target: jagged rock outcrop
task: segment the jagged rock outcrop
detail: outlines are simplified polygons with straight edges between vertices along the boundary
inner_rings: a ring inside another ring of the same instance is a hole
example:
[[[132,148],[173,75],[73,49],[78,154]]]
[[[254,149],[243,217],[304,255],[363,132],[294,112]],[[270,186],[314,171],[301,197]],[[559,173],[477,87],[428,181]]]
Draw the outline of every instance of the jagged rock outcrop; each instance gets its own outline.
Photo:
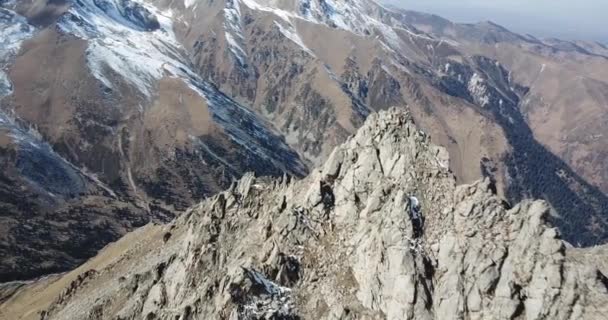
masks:
[[[71,273],[36,284],[27,285],[1,305],[2,315],[8,318],[73,319],[589,319],[603,319],[608,312],[608,280],[601,271],[600,250],[592,258],[582,249],[572,250],[544,220],[549,210],[546,202],[526,200],[510,208],[496,195],[489,179],[469,185],[456,186],[454,178],[447,168],[448,156],[445,149],[429,144],[429,137],[415,127],[408,114],[393,109],[371,116],[357,134],[333,152],[326,164],[301,181],[260,179],[248,174],[227,190],[193,207],[169,225],[144,227],[105,249],[95,258]]]
[[[434,142],[447,148],[453,156],[449,166],[460,183],[470,183],[484,176],[495,182],[498,194],[515,203],[523,197],[545,198],[557,212],[552,221],[566,240],[581,247],[608,242],[608,164],[606,98],[608,61],[601,46],[541,40],[519,36],[493,24],[460,25],[433,16],[387,8],[372,0],[0,0],[0,226],[0,281],[25,280],[70,269],[87,260],[103,246],[148,221],[161,221],[228,187],[232,180],[251,170],[259,175],[306,175],[309,168],[323,164],[333,149],[359,128],[370,112],[406,104],[420,127],[432,134]]]

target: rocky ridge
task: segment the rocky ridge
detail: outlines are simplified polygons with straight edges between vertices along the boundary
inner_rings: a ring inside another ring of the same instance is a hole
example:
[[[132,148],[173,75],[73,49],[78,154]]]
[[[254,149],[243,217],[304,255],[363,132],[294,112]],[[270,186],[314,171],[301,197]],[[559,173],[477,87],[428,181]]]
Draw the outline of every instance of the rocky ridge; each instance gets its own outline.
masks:
[[[447,166],[449,159],[445,149],[431,144],[428,136],[416,128],[409,113],[392,109],[370,116],[359,132],[333,151],[326,163],[303,180],[257,178],[251,174],[245,176],[227,190],[193,207],[169,225],[145,226],[102,250],[99,255],[70,273],[24,286],[0,305],[0,319],[258,319],[602,319],[608,311],[608,280],[601,271],[601,249],[572,249],[545,220],[549,210],[547,202],[526,200],[510,208],[497,195],[489,179],[458,187]]]
[[[599,85],[592,90],[573,91],[557,89],[572,87],[564,84],[539,85],[557,79],[580,79],[578,71],[588,70],[587,64],[597,65],[592,70],[603,70],[604,60],[579,53],[566,52],[546,44],[536,46],[534,40],[512,33],[496,24],[461,25],[442,20],[428,22],[418,14],[403,10],[386,8],[373,1],[288,0],[284,1],[255,0],[235,1],[193,1],[183,7],[177,2],[154,1],[154,5],[174,13],[176,36],[190,54],[197,72],[209,78],[228,94],[242,101],[271,122],[285,135],[287,143],[305,159],[316,165],[325,161],[331,150],[359,127],[369,112],[407,104],[420,127],[433,135],[434,142],[447,148],[452,155],[450,166],[460,183],[469,183],[485,176],[496,182],[498,193],[514,203],[526,197],[545,199],[555,210],[553,220],[567,240],[579,247],[606,243],[608,197],[592,182],[602,180],[604,143],[602,139],[604,99]],[[565,113],[539,112],[544,100],[548,109],[559,95],[565,110],[574,105],[579,96],[590,103],[577,107],[582,121],[574,121]],[[564,131],[569,151],[557,149],[539,134],[538,122],[549,140],[563,140],[555,128],[578,128],[574,136]],[[578,75],[552,73],[554,66],[566,67],[561,55],[568,55],[568,61],[581,61],[581,65],[571,65]],[[598,71],[592,78],[605,79],[605,73]],[[513,46],[507,54],[499,54],[507,46]]]
[[[356,131],[371,112],[405,104],[421,129],[433,135],[433,142],[446,147],[452,155],[449,166],[460,183],[470,183],[484,176],[495,182],[498,194],[514,204],[525,197],[546,199],[555,210],[552,220],[566,240],[581,247],[608,242],[608,185],[605,133],[607,56],[601,46],[545,41],[519,36],[495,24],[459,25],[436,17],[382,6],[373,0],[5,0],[0,2],[0,177],[0,257],[0,282],[32,278],[73,268],[125,233],[152,220],[163,221],[224,188],[250,170],[259,175],[306,175],[308,169],[324,162],[335,147]]]

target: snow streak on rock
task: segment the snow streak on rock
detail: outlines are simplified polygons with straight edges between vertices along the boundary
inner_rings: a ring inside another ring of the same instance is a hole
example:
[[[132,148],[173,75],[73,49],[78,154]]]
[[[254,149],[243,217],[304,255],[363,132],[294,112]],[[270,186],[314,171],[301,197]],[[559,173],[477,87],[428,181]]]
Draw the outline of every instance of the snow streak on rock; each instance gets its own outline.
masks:
[[[203,80],[191,69],[180,43],[176,39],[172,29],[172,12],[163,12],[152,6],[139,1],[136,5],[127,0],[111,2],[106,0],[99,4],[101,0],[82,0],[74,5],[68,14],[61,19],[59,26],[64,32],[73,34],[89,41],[87,52],[88,63],[93,75],[107,87],[112,88],[116,76],[123,79],[151,100],[158,80],[164,77],[172,77],[181,79],[206,100],[216,122],[221,125],[232,141],[250,152],[259,159],[267,160],[278,168],[297,173],[304,174],[306,170],[296,154],[286,144],[282,138],[246,108],[226,96],[212,85]],[[142,23],[135,23],[119,13],[129,11],[116,6],[127,3],[129,7],[137,7],[142,13],[136,16],[146,16],[145,20],[158,21],[159,29],[141,28]],[[235,7],[229,10],[234,33],[226,33],[227,36],[240,35],[238,3],[234,1]],[[229,38],[234,40],[239,54],[244,53],[233,38]]]
[[[226,31],[225,34],[229,49],[242,66],[246,64],[246,52],[243,48],[242,45],[244,38],[241,28],[241,19],[240,4],[238,0],[227,0],[224,12],[225,21],[224,26]]]
[[[47,201],[54,201],[57,196],[73,196],[85,190],[85,180],[79,169],[74,166],[55,152],[49,144],[45,142],[39,133],[34,128],[28,128],[21,124],[14,118],[0,111],[0,130],[7,131],[9,136],[14,144],[17,148],[17,154],[16,165],[22,175],[27,179],[31,186],[40,191],[43,196],[48,197]]]
[[[75,3],[68,13],[61,19],[58,25],[61,30],[89,41],[87,53],[88,64],[94,76],[109,88],[113,88],[113,75],[119,75],[128,83],[136,88],[147,97],[151,97],[151,90],[157,80],[168,74],[177,74],[179,68],[186,67],[179,61],[183,58],[180,46],[173,33],[171,16],[170,12],[161,13],[149,5],[128,0],[119,1],[83,0]],[[119,6],[123,4],[139,8],[139,14],[126,15],[127,9]],[[157,23],[159,28],[153,28]]]
[[[8,112],[0,110],[0,131],[5,132],[16,148],[17,154],[16,165],[21,174],[26,178],[32,188],[39,191],[42,197],[48,201],[53,202],[60,197],[71,197],[86,190],[86,180],[90,180],[110,194],[111,196],[115,196],[113,192],[99,181],[95,176],[75,166],[54,151],[52,146],[48,144],[36,129],[21,121]],[[12,85],[8,76],[3,69],[19,51],[23,42],[35,35],[36,28],[30,25],[25,18],[8,9],[0,8],[0,98],[12,94]]]
[[[267,5],[259,2],[255,0],[241,0],[244,5],[253,10],[261,11],[266,12],[272,13],[289,23],[291,18],[304,18],[296,13],[281,9],[274,7],[272,2]]]
[[[475,101],[477,103],[483,107],[487,106],[489,103],[489,98],[487,93],[487,89],[483,79],[478,73],[474,73],[468,83],[468,90],[471,95]]]
[[[16,54],[20,47],[22,42],[33,35],[35,28],[27,23],[26,19],[11,10],[0,8],[0,60],[12,55]]]
[[[397,34],[397,30],[407,33],[409,37],[414,37],[433,42],[440,41],[411,28],[407,25],[396,20],[383,17],[376,12],[390,11],[374,1],[364,1],[358,0],[350,1],[328,0],[304,0],[294,1],[295,10],[288,10],[279,6],[276,1],[268,0],[241,0],[244,5],[253,10],[268,12],[273,14],[291,25],[297,19],[317,24],[324,24],[330,27],[345,30],[360,36],[369,36],[373,35],[382,37],[392,50],[399,50],[402,46],[403,39]],[[297,35],[295,27],[288,37],[293,40]]]
[[[35,28],[27,23],[25,18],[8,9],[0,8],[0,98],[7,95],[11,94],[12,90],[12,85],[4,69],[9,60],[17,54],[23,41],[31,37],[35,33]]]
[[[197,0],[184,0],[184,6],[187,8],[189,8],[196,4]]]
[[[11,94],[12,90],[12,85],[6,73],[5,72],[0,70],[0,97],[3,97],[8,95]]]
[[[282,34],[296,44],[302,48],[302,50],[308,53],[312,56],[316,56],[315,55],[304,43],[293,26],[293,25],[288,26],[290,27],[285,27],[280,23],[277,21],[273,22],[279,29]]]

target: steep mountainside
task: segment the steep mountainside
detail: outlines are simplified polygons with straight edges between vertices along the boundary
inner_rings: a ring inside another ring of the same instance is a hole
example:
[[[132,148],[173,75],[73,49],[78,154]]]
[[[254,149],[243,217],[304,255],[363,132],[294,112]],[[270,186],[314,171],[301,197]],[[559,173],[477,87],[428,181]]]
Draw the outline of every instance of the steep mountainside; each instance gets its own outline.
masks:
[[[520,108],[533,132],[536,139],[561,158],[588,181],[600,188],[604,193],[608,193],[608,163],[605,159],[608,151],[607,141],[608,131],[608,50],[604,45],[598,43],[572,42],[553,39],[542,40],[529,36],[520,36],[492,23],[482,23],[474,25],[455,24],[436,16],[407,11],[403,17],[404,21],[420,29],[434,34],[441,38],[460,42],[462,50],[472,55],[482,55],[498,61],[509,70],[514,81],[530,89],[521,100]]]
[[[12,10],[2,9],[2,58],[7,64],[0,75],[3,80],[0,121],[2,172],[0,182],[2,201],[1,218],[3,233],[0,249],[3,258],[0,267],[0,280],[31,277],[72,267],[124,233],[153,219],[165,220],[173,216],[174,209],[184,209],[194,201],[228,186],[231,180],[247,171],[255,171],[265,175],[304,175],[307,169],[298,156],[270,124],[222,93],[212,84],[203,80],[182,63],[184,53],[171,34],[170,21],[161,19],[140,5],[129,2],[116,2],[126,8],[111,7],[108,1],[72,3],[49,27],[36,28]]]
[[[193,207],[169,225],[143,227],[102,250],[99,255],[72,272],[24,285],[0,305],[0,317],[6,319],[417,319],[604,319],[608,309],[608,284],[605,249],[574,249],[560,239],[557,229],[548,227],[545,220],[550,210],[546,202],[526,200],[509,209],[497,196],[489,179],[458,187],[447,166],[449,160],[446,150],[431,144],[428,137],[414,126],[410,114],[393,109],[371,115],[358,133],[336,149],[323,166],[302,181],[260,179],[248,174],[227,190]]]
[[[452,154],[449,166],[461,184],[486,176],[496,183],[497,192],[513,203],[527,197],[544,198],[553,208],[551,219],[571,243],[583,245],[602,243],[608,238],[608,197],[594,186],[604,187],[604,179],[596,174],[608,171],[602,155],[606,147],[601,131],[589,138],[589,130],[605,130],[600,96],[604,91],[599,82],[585,104],[576,105],[585,126],[574,126],[569,117],[557,126],[547,114],[567,107],[564,94],[550,101],[570,80],[557,83],[531,81],[528,55],[550,55],[558,68],[582,67],[602,80],[602,47],[549,41],[527,51],[511,44],[512,51],[495,49],[495,45],[536,41],[510,33],[496,25],[466,26],[454,34],[434,27],[427,30],[407,12],[385,8],[371,0],[0,0],[0,139],[0,221],[4,232],[0,238],[0,253],[8,258],[0,261],[0,280],[26,278],[70,268],[121,234],[152,219],[164,221],[190,205],[230,185],[231,181],[249,170],[261,175],[304,177],[310,167],[322,163],[333,149],[358,129],[372,112],[406,104],[419,125]],[[570,138],[556,142],[547,136],[556,128]],[[507,59],[522,52],[523,62]],[[560,73],[575,82],[576,75]]]
[[[518,80],[509,66],[463,42],[422,32],[407,21],[407,13],[384,8],[372,1],[280,1],[249,0],[220,2],[196,1],[184,3],[155,2],[169,7],[174,16],[176,35],[191,51],[192,59],[199,72],[219,85],[221,89],[247,104],[278,127],[292,147],[314,164],[325,158],[333,146],[356,128],[369,112],[407,103],[423,129],[431,133],[436,142],[447,147],[454,156],[450,165],[461,182],[473,181],[483,174],[497,181],[499,192],[515,202],[525,197],[545,198],[556,210],[557,221],[568,240],[581,245],[602,242],[605,236],[608,199],[605,194],[584,180],[561,159],[536,141],[536,133],[530,128],[530,116],[525,110],[532,107],[529,83]],[[488,28],[497,41],[514,41],[521,38],[492,23],[474,29]],[[602,147],[593,156],[594,168],[601,172],[605,163],[600,155],[606,144],[601,140]],[[479,31],[469,36],[480,45],[493,39]],[[567,212],[595,212],[589,217],[570,217]],[[591,176],[586,165],[578,164],[579,172]],[[550,48],[564,54],[570,52],[555,46]],[[316,126],[306,125],[314,121]]]

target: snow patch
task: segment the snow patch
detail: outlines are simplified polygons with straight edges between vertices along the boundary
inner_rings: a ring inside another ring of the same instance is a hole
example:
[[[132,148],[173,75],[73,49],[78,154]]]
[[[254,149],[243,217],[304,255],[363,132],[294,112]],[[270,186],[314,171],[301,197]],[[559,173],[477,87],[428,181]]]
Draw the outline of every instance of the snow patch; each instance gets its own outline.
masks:
[[[370,19],[369,24],[381,33],[386,41],[388,41],[389,48],[396,49],[400,49],[402,40],[398,35],[393,28],[376,20]]]
[[[0,98],[11,94],[12,92],[12,85],[9,79],[7,74],[3,71],[0,70]]]
[[[0,98],[12,94],[12,85],[7,74],[3,70],[8,63],[19,51],[23,41],[33,36],[35,31],[34,27],[28,24],[26,19],[11,10],[0,8]]]
[[[242,66],[246,61],[246,51],[243,49],[241,44],[244,39],[242,31],[242,21],[241,17],[240,4],[239,0],[227,0],[224,10],[224,19],[225,17],[224,27],[226,31],[225,34],[226,39],[229,49]]]
[[[264,318],[271,319],[292,319],[294,313],[295,307],[291,298],[291,289],[282,287],[267,279],[262,273],[244,268],[247,276],[254,284],[260,288],[262,292],[253,296],[244,304],[242,309],[232,314],[230,319],[260,319]]]
[[[246,61],[246,53],[244,50],[233,36],[231,33],[227,32],[225,34],[228,45],[230,50],[242,66],[243,65],[244,65]]]
[[[184,0],[184,4],[185,8],[189,8],[193,6],[198,0]]]
[[[345,2],[339,2],[332,0],[324,0],[319,3],[322,11],[321,14],[331,23],[338,28],[346,30],[350,30],[351,26],[347,21],[355,22],[351,13],[348,9]]]
[[[272,13],[284,20],[289,23],[291,18],[304,18],[295,13],[284,10],[263,5],[259,3],[254,0],[241,0],[244,5],[253,10],[261,11],[266,12]]]
[[[416,33],[406,28],[396,28],[403,31],[407,33],[411,37],[419,38],[425,40],[433,42],[437,42],[437,41],[441,42],[443,40],[439,40],[429,37],[429,36],[424,34]]]
[[[475,72],[469,81],[468,86],[468,90],[471,95],[475,101],[477,103],[481,106],[484,107],[488,105],[490,101],[484,79],[478,74]]]
[[[382,63],[381,68],[387,75],[388,75],[392,77],[394,77],[391,70],[385,65],[383,64]]]
[[[279,2],[275,0],[238,0],[250,9],[272,13],[290,25],[295,18],[317,24],[323,24],[331,27],[348,31],[360,36],[371,36],[373,29],[382,37],[381,41],[385,41],[388,48],[399,51],[403,42],[402,38],[396,31],[404,31],[411,37],[419,38],[436,43],[442,43],[447,41],[435,39],[425,34],[412,31],[408,26],[394,19],[390,23],[383,21],[381,16],[377,14],[380,5],[374,1],[353,0],[349,1],[339,0],[297,0],[295,10],[289,11],[277,8]]]
[[[113,75],[119,75],[128,83],[136,88],[147,97],[151,97],[151,91],[157,80],[168,74],[176,74],[179,69],[185,67],[180,61],[183,57],[181,46],[176,39],[172,30],[171,12],[162,13],[155,8],[144,3],[138,3],[155,17],[159,24],[159,28],[151,31],[142,29],[121,17],[117,17],[115,11],[109,10],[103,10],[96,5],[94,0],[82,0],[74,3],[67,14],[59,21],[58,26],[61,31],[72,34],[83,39],[88,40],[87,61],[93,75],[108,88],[113,88]]]
[[[18,53],[19,50],[23,41],[33,36],[35,29],[34,27],[28,24],[25,18],[10,10],[0,8],[0,63],[6,62],[4,60]]]
[[[380,44],[385,51],[393,54],[397,54],[397,52],[384,42],[385,41],[379,40]]]

